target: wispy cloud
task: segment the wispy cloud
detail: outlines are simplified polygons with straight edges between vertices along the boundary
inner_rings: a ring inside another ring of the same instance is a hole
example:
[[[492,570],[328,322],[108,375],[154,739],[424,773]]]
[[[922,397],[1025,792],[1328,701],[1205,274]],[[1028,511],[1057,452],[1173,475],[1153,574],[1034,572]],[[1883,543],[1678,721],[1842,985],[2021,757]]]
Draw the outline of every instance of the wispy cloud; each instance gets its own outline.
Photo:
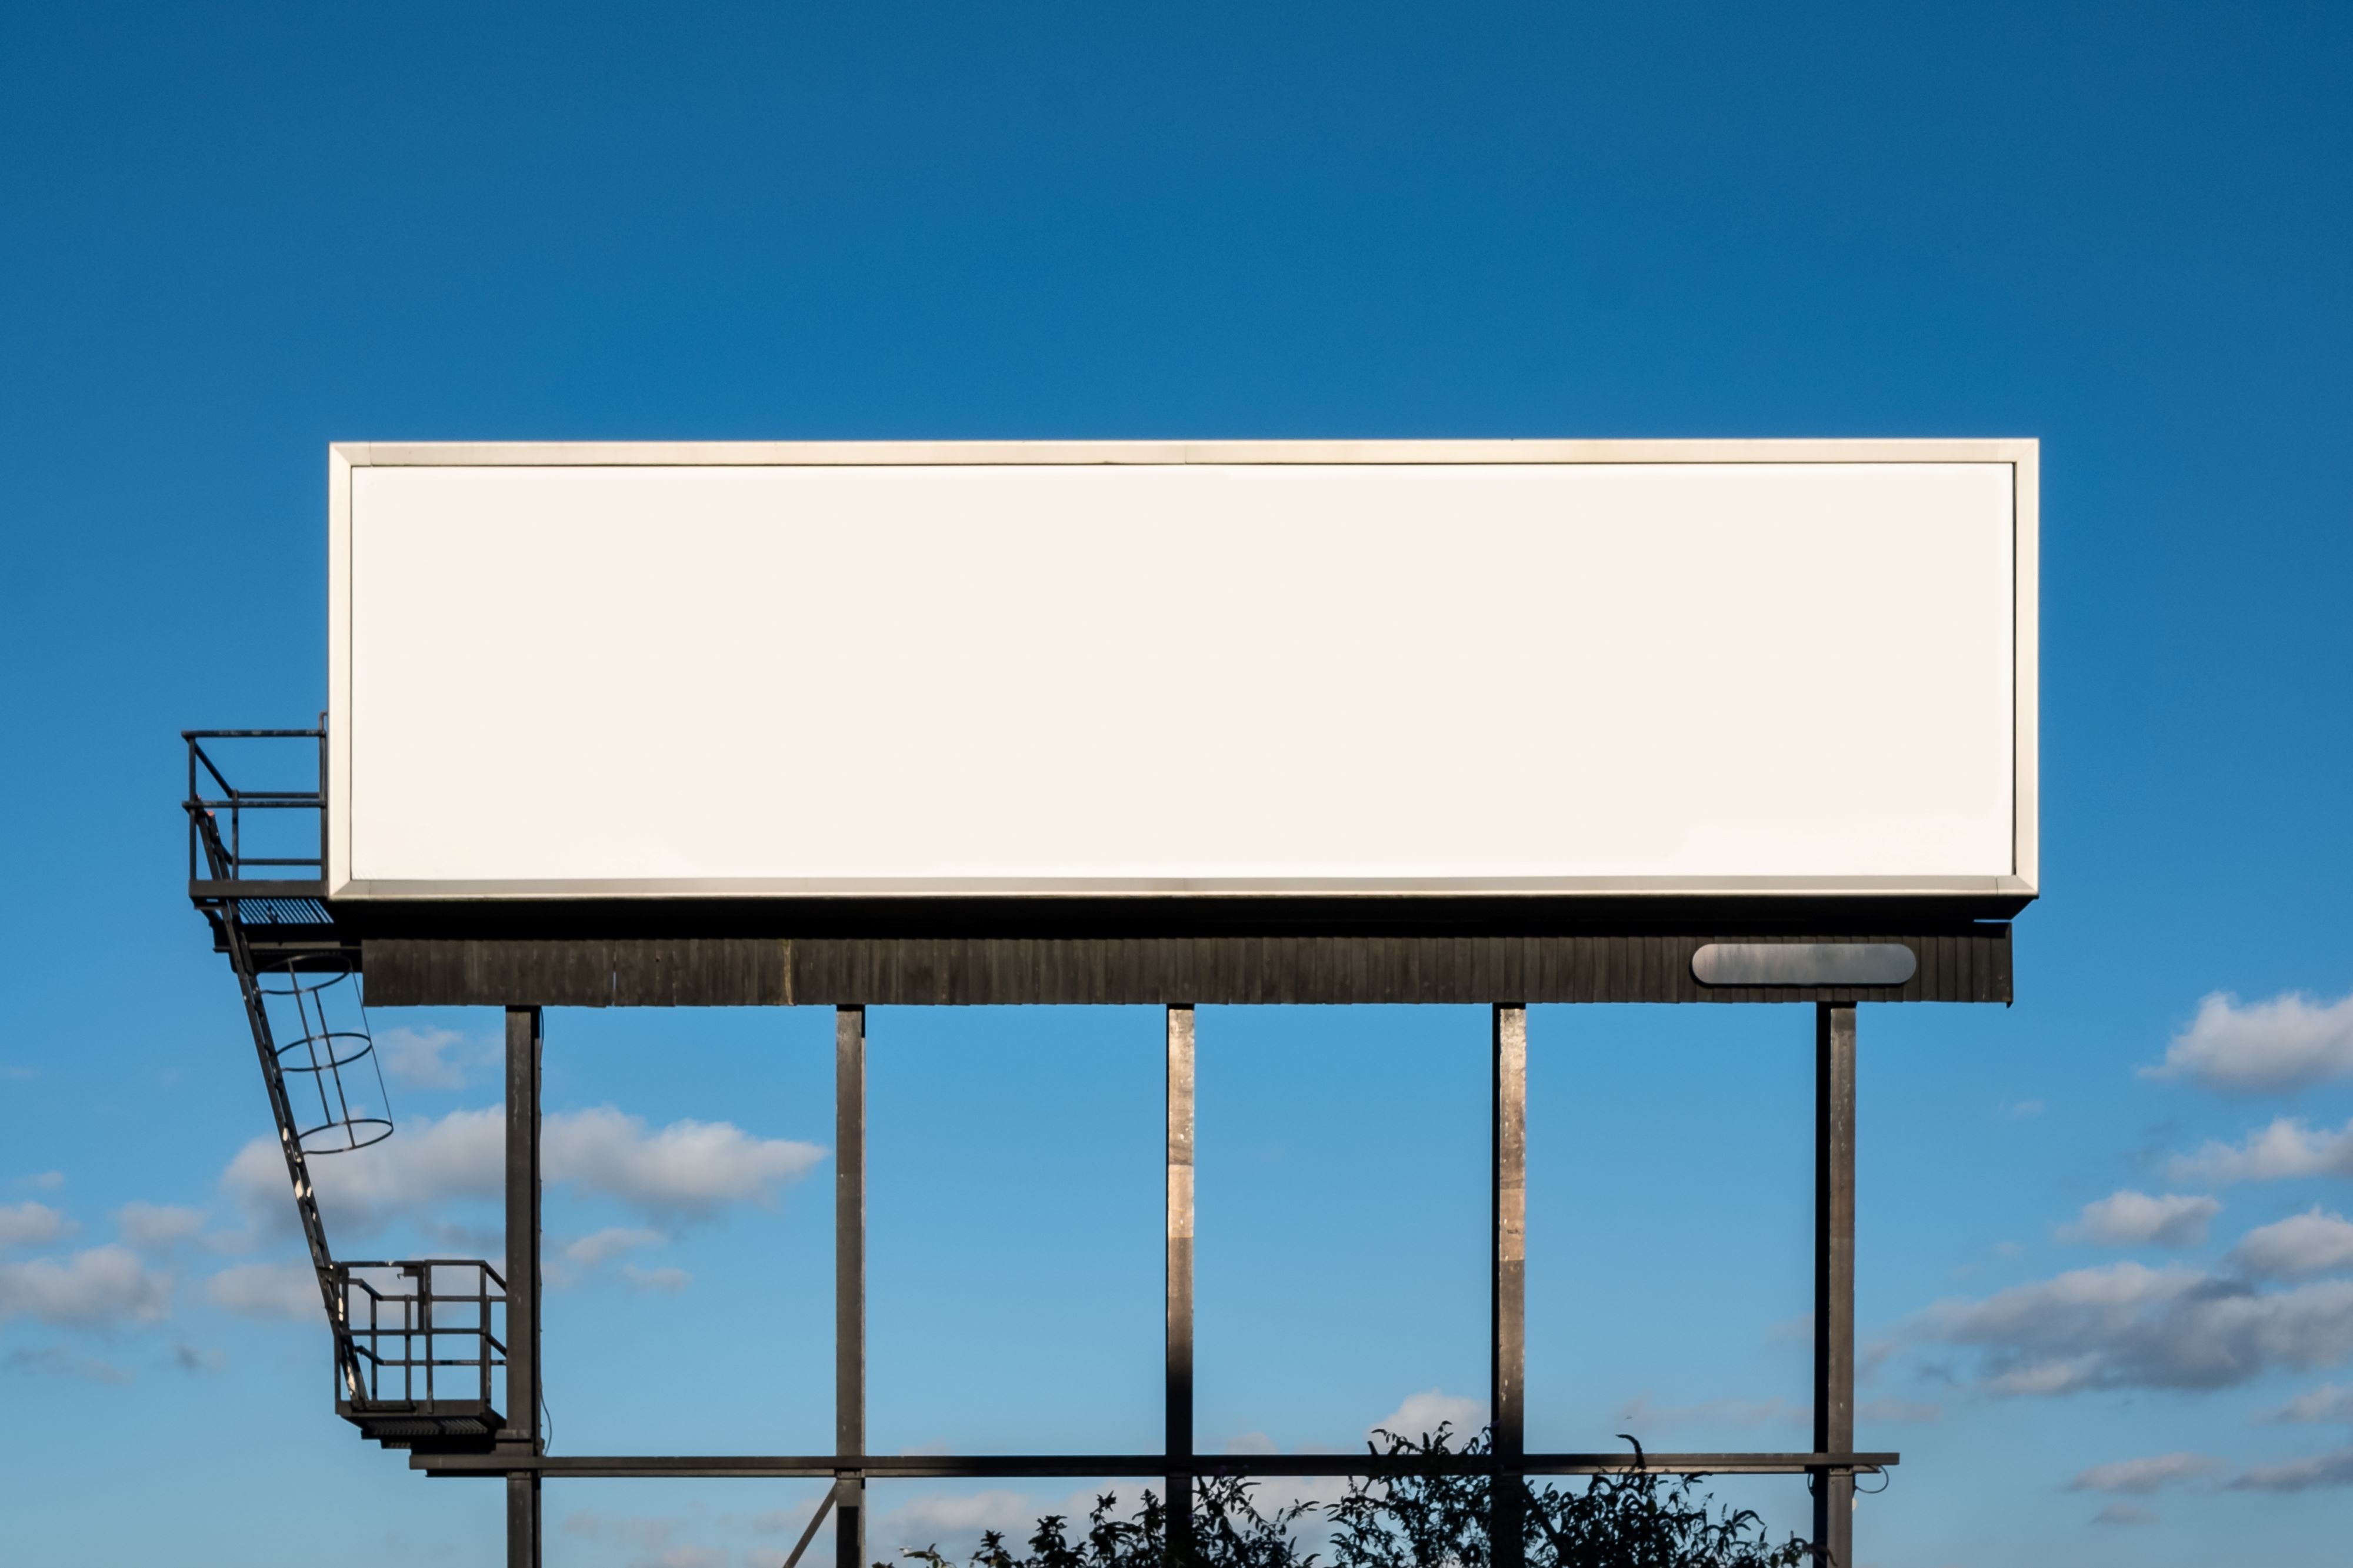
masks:
[[[984,1531],[998,1530],[1018,1540],[1027,1536],[1039,1513],[1029,1496],[1006,1489],[990,1489],[972,1493],[922,1496],[877,1514],[872,1530],[881,1542],[892,1549],[921,1548],[942,1542],[975,1542]]]
[[[2231,1489],[2291,1493],[2307,1490],[2353,1486],[2353,1446],[2290,1461],[2251,1467],[2228,1483]]]
[[[2144,1495],[2172,1486],[2209,1477],[2226,1468],[2221,1460],[2192,1452],[2175,1452],[2158,1456],[2118,1461],[2088,1468],[2074,1476],[2068,1489]]]
[[[364,1150],[315,1160],[310,1165],[322,1211],[333,1229],[364,1234],[377,1229],[396,1215],[457,1198],[496,1198],[503,1190],[503,1114],[494,1107],[404,1124],[392,1138]],[[222,1176],[224,1188],[264,1227],[291,1231],[294,1216],[283,1156],[276,1137],[257,1137],[239,1150]]]
[[[2353,1174],[2353,1121],[2335,1132],[2309,1128],[2301,1119],[2282,1116],[2234,1145],[2211,1141],[2193,1154],[2177,1157],[2169,1165],[2174,1181],[2221,1184]]]
[[[130,1248],[111,1245],[77,1253],[63,1260],[39,1258],[20,1262],[0,1262],[0,1321],[23,1316],[62,1326],[97,1326],[160,1321],[170,1312],[172,1278],[153,1271]]]
[[[385,1030],[375,1039],[387,1077],[408,1087],[453,1090],[467,1086],[472,1070],[497,1059],[496,1045],[441,1027],[411,1028],[403,1026]]]
[[[2175,1194],[2154,1195],[2126,1189],[2084,1205],[2076,1222],[2057,1227],[2060,1239],[2112,1247],[2147,1245],[2179,1248],[2200,1244],[2206,1239],[2211,1221],[2223,1205],[2211,1196]]]
[[[661,1266],[649,1268],[626,1264],[619,1270],[622,1279],[634,1288],[663,1293],[675,1293],[684,1289],[691,1283],[692,1276],[685,1269],[673,1266]]]
[[[2272,1279],[2299,1279],[2353,1268],[2353,1224],[2316,1205],[2311,1210],[2253,1230],[2241,1239],[2228,1257],[2232,1266],[2253,1278]]]
[[[649,1134],[642,1119],[604,1107],[549,1117],[542,1140],[547,1177],[624,1202],[647,1212],[681,1217],[702,1217],[730,1203],[772,1201],[779,1189],[803,1176],[823,1158],[824,1151],[812,1143],[755,1137],[729,1123],[679,1121]]]
[[[206,1294],[216,1305],[242,1316],[323,1321],[324,1312],[317,1274],[309,1262],[243,1264],[219,1272],[206,1282]]]
[[[202,1230],[206,1220],[202,1212],[193,1208],[133,1201],[117,1210],[114,1216],[118,1229],[125,1242],[135,1248],[152,1252],[166,1251]]]
[[[768,1203],[822,1160],[825,1151],[812,1143],[756,1137],[729,1123],[681,1121],[649,1131],[643,1119],[604,1107],[547,1116],[541,1139],[544,1178],[621,1202],[651,1216],[675,1222],[706,1217],[730,1203]],[[311,1165],[322,1211],[332,1227],[365,1234],[396,1217],[455,1199],[495,1200],[503,1184],[503,1112],[496,1107],[459,1110],[403,1128],[395,1136],[368,1149],[315,1161]],[[223,1184],[259,1223],[283,1229],[293,1222],[282,1157],[275,1138],[256,1138],[241,1150],[224,1174]]]
[[[2162,1063],[2142,1069],[2145,1076],[2160,1079],[2188,1079],[2208,1088],[2243,1092],[2291,1089],[2353,1074],[2353,994],[2330,1004],[2317,1003],[2303,993],[2288,993],[2262,1003],[2242,1004],[2235,995],[2217,992],[2203,998],[2193,1020],[2171,1041]]]
[[[2291,1400],[2285,1405],[2255,1417],[2260,1421],[2288,1424],[2353,1423],[2353,1389],[2342,1389],[2332,1384],[2325,1384]]]
[[[2116,1500],[2105,1504],[2093,1517],[2093,1522],[2109,1526],[2137,1526],[2157,1522],[2160,1517],[2155,1510],[2140,1505]]]
[[[563,1258],[585,1268],[593,1268],[635,1249],[663,1243],[666,1239],[660,1232],[644,1228],[624,1227],[607,1227],[569,1242],[562,1249]]]
[[[2008,1394],[2059,1394],[2100,1388],[2210,1389],[2239,1385],[2269,1370],[2337,1364],[2353,1353],[2353,1281],[2324,1281],[2266,1293],[2244,1280],[2178,1266],[2158,1268],[2125,1261],[2012,1288],[1978,1301],[1941,1301],[1907,1325],[1906,1336],[1977,1349],[1983,1355],[1979,1382],[1992,1392]]]

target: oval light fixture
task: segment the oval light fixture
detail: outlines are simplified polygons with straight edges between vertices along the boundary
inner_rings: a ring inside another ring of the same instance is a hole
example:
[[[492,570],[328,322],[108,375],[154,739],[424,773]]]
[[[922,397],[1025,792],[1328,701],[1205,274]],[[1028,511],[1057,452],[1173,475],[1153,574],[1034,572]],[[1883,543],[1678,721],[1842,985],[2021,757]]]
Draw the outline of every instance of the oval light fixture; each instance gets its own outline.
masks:
[[[1897,943],[1749,942],[1704,944],[1694,953],[1691,968],[1699,984],[1714,986],[1898,986],[1911,980],[1917,968],[1917,957],[1910,947]]]

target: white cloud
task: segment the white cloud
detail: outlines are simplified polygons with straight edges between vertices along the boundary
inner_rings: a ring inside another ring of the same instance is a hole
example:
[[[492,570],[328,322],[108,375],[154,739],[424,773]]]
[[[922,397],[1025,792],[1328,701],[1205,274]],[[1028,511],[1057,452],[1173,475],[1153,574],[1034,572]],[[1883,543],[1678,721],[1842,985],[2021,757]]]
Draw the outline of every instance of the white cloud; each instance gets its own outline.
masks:
[[[2158,1269],[2126,1261],[2014,1288],[1981,1300],[1938,1302],[1909,1325],[1910,1336],[1975,1348],[1983,1352],[1982,1383],[1993,1392],[2012,1394],[2057,1394],[2094,1388],[2211,1389],[2240,1384],[2271,1369],[2337,1364],[2353,1353],[2353,1281],[2322,1281],[2263,1294],[2246,1281],[2177,1266]]]
[[[153,1322],[168,1315],[173,1284],[169,1276],[154,1273],[127,1247],[111,1245],[76,1253],[63,1262],[45,1258],[18,1263],[0,1262],[0,1322],[21,1315],[60,1325],[100,1326],[127,1321]]]
[[[206,1295],[216,1305],[243,1316],[294,1319],[300,1321],[324,1321],[324,1310],[317,1275],[309,1262],[241,1265],[221,1271],[206,1282]]]
[[[729,1123],[681,1121],[649,1134],[642,1119],[603,1107],[549,1115],[543,1125],[542,1156],[544,1179],[619,1200],[647,1213],[672,1218],[702,1218],[728,1202],[772,1202],[778,1191],[822,1160],[825,1151],[810,1143],[755,1137]],[[332,1230],[366,1234],[396,1216],[454,1199],[494,1200],[503,1192],[503,1110],[491,1106],[421,1121],[371,1148],[310,1161],[321,1208]],[[259,1221],[290,1230],[294,1212],[277,1140],[263,1136],[245,1145],[224,1173],[223,1184]]]
[[[608,1227],[570,1242],[562,1248],[565,1258],[584,1268],[593,1268],[636,1248],[662,1243],[666,1238],[659,1232],[645,1228]]]
[[[2029,1099],[2006,1104],[2002,1109],[2002,1114],[2010,1120],[2027,1120],[2041,1116],[2046,1110],[2045,1102],[2038,1099]]]
[[[2143,1070],[2146,1077],[2191,1079],[2205,1087],[2241,1091],[2289,1089],[2353,1074],[2353,994],[2331,1004],[2319,1004],[2302,993],[2288,993],[2263,1002],[2242,1005],[2234,995],[2216,992],[2204,997],[2192,1022],[2170,1042],[2163,1063]]]
[[[454,1198],[494,1198],[503,1191],[503,1112],[488,1107],[403,1125],[392,1138],[364,1150],[312,1159],[309,1163],[320,1206],[332,1232],[366,1233],[379,1228],[396,1215]],[[222,1177],[223,1184],[259,1224],[286,1232],[294,1228],[295,1215],[283,1156],[274,1135],[252,1139],[235,1157]]]
[[[2250,1133],[2242,1143],[2234,1146],[2211,1141],[2194,1154],[2176,1158],[2169,1166],[2175,1180],[2221,1184],[2330,1175],[2353,1175],[2353,1122],[2335,1132],[2308,1129],[2300,1119],[2279,1117],[2264,1128]]]
[[[2111,1526],[2133,1526],[2157,1522],[2160,1517],[2155,1510],[2119,1500],[2108,1502],[2093,1516],[2093,1522]]]
[[[624,1265],[620,1270],[623,1279],[637,1289],[669,1293],[680,1292],[691,1283],[692,1277],[687,1270],[672,1266],[664,1266],[648,1269],[632,1265]]]
[[[2332,1384],[2326,1384],[2291,1400],[2284,1405],[2256,1417],[2262,1421],[2292,1424],[2353,1422],[2353,1390],[2342,1389]]]
[[[2295,1460],[2250,1468],[2229,1482],[2231,1489],[2291,1492],[2353,1485],[2353,1446]]]
[[[1017,1541],[1025,1538],[1039,1516],[1029,1496],[1006,1489],[992,1489],[971,1493],[923,1495],[879,1513],[870,1528],[881,1543],[892,1549],[923,1547],[944,1542],[961,1546],[976,1541],[982,1531],[999,1529]]]
[[[143,1250],[164,1250],[202,1230],[206,1218],[200,1211],[188,1207],[155,1205],[134,1201],[117,1210],[114,1218],[123,1239],[132,1247]]]
[[[1441,1423],[1451,1425],[1456,1440],[1476,1434],[1487,1424],[1487,1405],[1483,1400],[1447,1394],[1436,1387],[1406,1396],[1398,1408],[1371,1426],[1367,1431],[1381,1430],[1410,1440],[1435,1434]]]
[[[15,1184],[19,1187],[41,1191],[55,1191],[62,1188],[66,1184],[66,1178],[61,1172],[52,1170],[36,1173],[18,1179]]]
[[[14,1205],[0,1205],[0,1247],[46,1245],[55,1241],[66,1231],[67,1222],[58,1211],[37,1202],[26,1201]]]
[[[2210,1222],[2222,1205],[2212,1197],[2179,1194],[2154,1195],[2125,1189],[2084,1205],[2077,1221],[2058,1229],[2060,1239],[2112,1247],[2145,1245],[2177,1247],[2199,1245],[2206,1239]]]
[[[2325,1214],[2316,1205],[2313,1209],[2250,1231],[2232,1250],[2229,1261],[2243,1272],[2259,1279],[2296,1279],[2353,1268],[2353,1224],[2336,1215]]]
[[[2220,1460],[2190,1452],[2177,1452],[2155,1457],[2120,1461],[2094,1467],[2080,1473],[2070,1482],[2069,1489],[2145,1495],[2171,1485],[2204,1478],[2223,1468]]]
[[[412,1028],[403,1026],[388,1029],[375,1040],[386,1074],[396,1081],[416,1088],[454,1089],[466,1086],[470,1069],[493,1058],[495,1049],[485,1042],[474,1041],[456,1031],[438,1027]]]
[[[649,1136],[644,1120],[607,1107],[550,1116],[543,1132],[543,1157],[547,1176],[657,1214],[704,1215],[728,1202],[772,1202],[777,1190],[808,1172],[826,1152],[816,1145],[793,1141],[755,1138],[730,1123],[679,1121]]]

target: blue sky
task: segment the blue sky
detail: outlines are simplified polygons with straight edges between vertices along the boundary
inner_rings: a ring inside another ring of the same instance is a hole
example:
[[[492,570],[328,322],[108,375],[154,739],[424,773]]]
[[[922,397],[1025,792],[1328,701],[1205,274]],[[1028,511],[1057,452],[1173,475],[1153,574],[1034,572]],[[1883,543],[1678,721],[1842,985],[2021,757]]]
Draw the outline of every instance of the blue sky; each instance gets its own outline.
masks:
[[[11,831],[0,912],[0,1505],[24,1562],[253,1563],[500,1561],[495,1489],[418,1479],[333,1420],[322,1330],[286,1289],[283,1204],[238,1159],[268,1122],[230,981],[180,893],[179,727],[304,723],[323,705],[323,447],[332,438],[2033,435],[2043,440],[2044,900],[2021,921],[2014,1009],[1869,1009],[1862,1020],[1862,1441],[1906,1454],[1856,1528],[1868,1563],[2000,1564],[2333,1561],[2353,1474],[2353,1014],[2346,791],[2353,268],[2346,202],[2353,28],[2341,7],[2000,6],[1093,7],[30,7],[0,17],[0,796]],[[873,1435],[877,1447],[1148,1447],[1157,1431],[1157,1016],[1145,1011],[898,1012],[873,1016]],[[1802,1009],[1546,1009],[1532,1019],[1531,1442],[1782,1447],[1804,1441],[1810,1021]],[[1201,1436],[1208,1446],[1344,1447],[1393,1412],[1472,1414],[1483,1384],[1484,1016],[1474,1010],[1208,1010],[1201,1018]],[[600,1183],[551,1191],[550,1395],[558,1448],[818,1449],[828,1409],[828,1017],[805,1012],[550,1016],[549,1105]],[[379,1013],[401,1134],[329,1205],[346,1252],[459,1244],[497,1220],[463,1173],[496,1016]],[[550,1489],[551,1563],[686,1568],[779,1561],[812,1498],[805,1485],[579,1482]],[[1061,1504],[1059,1487],[882,1489],[877,1542],[942,1540]],[[1796,1526],[1803,1491],[1780,1481],[1724,1489]]]

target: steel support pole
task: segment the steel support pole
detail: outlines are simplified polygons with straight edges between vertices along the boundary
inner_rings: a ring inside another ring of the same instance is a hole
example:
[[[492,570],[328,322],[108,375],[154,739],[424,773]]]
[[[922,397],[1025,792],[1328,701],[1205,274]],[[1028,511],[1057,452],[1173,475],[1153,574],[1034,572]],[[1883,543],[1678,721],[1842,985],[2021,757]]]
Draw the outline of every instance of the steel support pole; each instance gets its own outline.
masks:
[[[1813,1388],[1813,1447],[1817,1453],[1845,1453],[1853,1448],[1856,1071],[1856,1009],[1848,1004],[1818,1004],[1816,1046]],[[1853,1472],[1823,1470],[1813,1476],[1813,1543],[1824,1568],[1852,1568]]]
[[[1525,1005],[1499,1004],[1493,1008],[1493,1221],[1490,1404],[1493,1452],[1504,1467],[1525,1455],[1525,1287],[1527,1017]],[[1518,1475],[1504,1468],[1494,1478],[1490,1501],[1490,1560],[1494,1568],[1523,1568],[1525,1559],[1523,1482]]]
[[[836,1208],[836,1453],[860,1459],[866,1452],[865,1261],[865,1014],[862,1005],[837,1008]],[[862,1469],[838,1476],[836,1495],[836,1568],[866,1568],[864,1476]]]
[[[1194,1454],[1194,1391],[1193,1361],[1195,1193],[1195,1009],[1187,1004],[1166,1009],[1166,1148],[1165,1455],[1189,1458]],[[1166,1479],[1168,1554],[1173,1563],[1190,1563],[1193,1555],[1192,1479],[1174,1473]]]
[[[538,1007],[509,1007],[506,1012],[505,1137],[505,1246],[507,1371],[505,1423],[500,1437],[501,1447],[535,1456],[541,1452],[541,1159],[543,1017]],[[508,1568],[540,1568],[542,1557],[541,1477],[537,1471],[510,1472],[507,1481]]]

